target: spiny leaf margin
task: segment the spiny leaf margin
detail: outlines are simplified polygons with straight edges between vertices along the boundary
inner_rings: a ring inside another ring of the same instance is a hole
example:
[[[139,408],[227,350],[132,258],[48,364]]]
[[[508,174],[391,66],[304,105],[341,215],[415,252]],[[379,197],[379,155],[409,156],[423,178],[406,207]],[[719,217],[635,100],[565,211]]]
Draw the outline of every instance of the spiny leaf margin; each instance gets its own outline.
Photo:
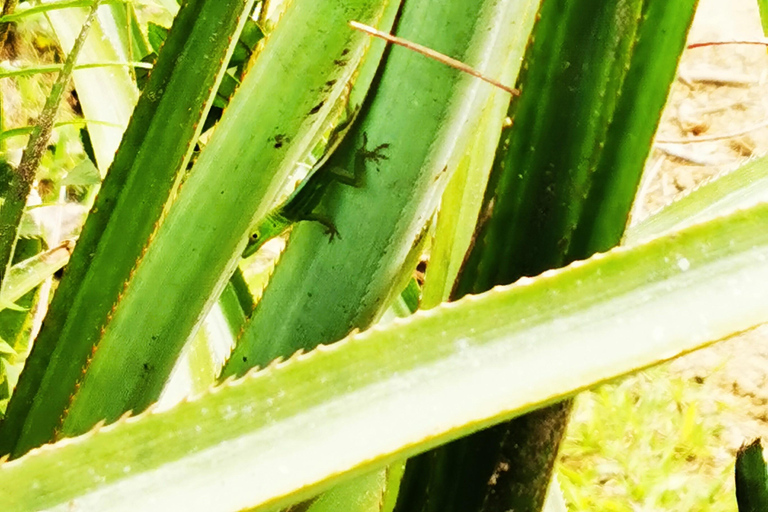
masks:
[[[768,320],[768,291],[762,284],[768,275],[768,205],[761,205],[640,246],[616,249],[583,262],[422,312],[384,328],[376,328],[249,374],[165,412],[147,412],[74,439],[43,447],[16,461],[0,465],[0,499],[9,511],[74,506],[89,509],[108,504],[112,510],[176,506],[191,510],[232,510],[257,505],[263,510],[296,502],[343,480],[550,403],[616,377],[678,356]]]

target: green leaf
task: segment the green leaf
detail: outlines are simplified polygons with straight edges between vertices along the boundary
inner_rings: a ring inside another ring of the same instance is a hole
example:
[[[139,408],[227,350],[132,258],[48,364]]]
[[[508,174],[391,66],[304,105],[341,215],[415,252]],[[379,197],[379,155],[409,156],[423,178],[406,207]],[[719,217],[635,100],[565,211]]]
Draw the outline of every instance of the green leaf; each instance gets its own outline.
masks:
[[[67,173],[60,183],[63,186],[72,186],[81,187],[101,184],[101,177],[99,172],[91,160],[86,158]]]
[[[737,453],[735,469],[736,493],[739,512],[759,512],[768,510],[768,473],[763,455],[763,449],[759,438],[748,445],[741,446]]]
[[[182,356],[177,362],[169,381],[165,386],[160,400],[161,406],[166,406],[183,398],[201,393],[209,388],[215,383],[224,363],[229,356],[248,316],[253,308],[253,299],[250,295],[241,272],[237,269],[225,288],[216,304],[207,315],[201,328],[189,343]]]
[[[504,132],[485,200],[481,225],[452,297],[457,299],[466,293],[477,293],[584,258],[618,244],[652,138],[658,122],[694,10],[694,1],[669,3],[664,0],[621,2],[593,2],[589,0],[548,0],[543,2],[518,84],[521,94],[510,106],[511,128]],[[569,403],[562,403],[469,438],[408,464],[402,510],[416,509],[497,512],[509,510],[540,510],[545,497],[551,471],[568,415]],[[496,471],[501,460],[509,463],[509,471]]]
[[[644,1],[643,20],[639,27],[630,62],[599,162],[594,172],[591,188],[568,254],[568,260],[583,258],[595,252],[606,250],[616,245],[622,236],[660,118],[684,48],[698,0],[667,2],[663,0]]]
[[[506,96],[495,90],[483,110],[483,118],[478,121],[478,127],[468,151],[462,158],[443,195],[438,212],[435,236],[430,251],[430,259],[426,272],[422,307],[427,309],[449,299],[450,293],[474,234],[491,166],[497,147],[503,119],[498,113],[506,103]]]
[[[124,131],[129,121],[138,97],[138,91],[127,68],[117,67],[99,68],[77,70],[73,74],[75,86],[84,116],[87,120],[96,120],[100,123],[87,123],[96,158],[96,162],[102,174],[106,173],[118,148]],[[116,32],[119,25],[113,16],[113,12],[108,6],[100,8],[98,15],[99,20],[91,29],[91,33],[83,47],[79,61],[84,64],[103,62],[128,62],[132,61],[126,48],[120,46],[120,36]],[[85,9],[69,8],[70,9],[48,10],[46,14],[63,48],[69,48],[76,35],[76,27],[82,26]]]
[[[110,16],[113,20],[117,29],[113,31],[108,32],[109,37],[112,38],[112,44],[117,48],[121,48],[124,52],[127,60],[131,61],[138,60],[150,53],[150,47],[139,24],[133,3],[127,2],[123,4],[115,4],[107,6],[104,10],[109,12]],[[131,78],[135,81],[135,76]]]
[[[364,185],[355,188],[341,183],[331,183],[314,215],[327,215],[341,236],[329,243],[327,234],[315,224],[301,223],[293,228],[289,243],[241,340],[223,372],[223,376],[240,375],[255,365],[264,365],[275,358],[340,339],[354,328],[364,329],[379,318],[406,285],[417,262],[407,266],[406,255],[420,242],[425,224],[432,217],[443,190],[467,145],[493,87],[471,76],[403,48],[395,47],[389,52],[372,98],[367,99],[353,127],[328,162],[326,169],[341,168],[348,175],[359,176]],[[463,60],[490,76],[503,75],[511,81],[521,62],[503,58],[515,50],[521,56],[534,14],[535,2],[495,1],[446,3],[440,0],[404,4],[397,26],[398,36],[417,41]],[[379,161],[366,160],[365,153],[379,147]],[[494,115],[503,119],[505,103],[501,103]]]
[[[70,264],[54,297],[45,322],[9,407],[6,420],[0,428],[0,451],[19,453],[52,439],[91,358],[103,335],[103,329],[123,296],[125,287],[163,215],[165,206],[184,174],[215,89],[224,71],[224,64],[234,45],[230,39],[242,25],[249,4],[240,0],[190,0],[179,14],[122,141],[109,172],[81,234]],[[147,374],[141,361],[137,366],[143,377]],[[123,360],[117,366],[122,368],[127,364]],[[195,66],[186,64],[194,58]]]
[[[266,211],[270,205],[263,202],[264,197],[277,190],[299,157],[309,148],[368,46],[366,37],[346,27],[349,16],[375,23],[384,8],[379,0],[354,0],[344,4],[311,2],[304,0],[293,2],[246,77],[154,236],[141,255],[141,263],[130,266],[130,282],[119,290],[119,302],[106,302],[108,307],[96,321],[72,322],[73,336],[80,347],[81,362],[90,361],[84,377],[81,366],[69,367],[66,382],[77,382],[79,387],[69,400],[74,387],[60,391],[52,414],[46,411],[46,438],[64,409],[68,411],[61,430],[68,435],[85,431],[101,419],[114,420],[128,410],[141,410],[156,401],[185,343],[194,332],[239,261],[250,225],[259,210]],[[82,351],[84,328],[94,333]],[[277,103],[269,92],[279,90],[282,100]],[[92,342],[98,342],[98,350],[89,360]],[[37,391],[48,400],[53,390]],[[29,427],[40,425],[40,421],[30,417]],[[104,246],[121,249],[124,242]],[[105,401],[105,389],[115,393]],[[342,57],[348,58],[344,66],[336,62]],[[232,10],[218,2],[216,8]],[[142,249],[142,243],[129,246]],[[227,37],[220,30],[216,36]]]
[[[763,30],[764,35],[768,35],[768,0],[757,0],[760,15],[761,23]]]
[[[165,41],[170,30],[155,23],[150,22],[147,29],[148,33],[148,37],[149,43],[152,49],[155,53],[159,52],[161,47]]]
[[[640,21],[643,1],[639,0],[624,3],[554,0],[543,3],[518,85],[522,96],[512,103],[508,115],[513,121],[512,127],[505,132],[486,196],[486,204],[493,200],[493,212],[478,234],[454,296],[479,292],[568,263],[567,254],[592,185],[592,179],[608,136],[608,127],[618,104],[622,85],[632,57],[631,52]],[[623,226],[623,219],[613,219]]]
[[[251,51],[255,48],[256,44],[265,37],[265,35],[262,29],[254,19],[249,19],[246,24],[241,34],[240,39],[241,45]]]
[[[27,293],[37,287],[44,281],[66,265],[69,260],[72,249],[71,241],[65,243],[15,264],[11,268],[0,290],[0,309],[14,303]]]
[[[640,222],[629,228],[622,243],[626,245],[636,244],[667,233],[729,213],[737,209],[750,207],[756,204],[768,201],[768,157],[762,157],[751,161],[736,169],[701,185],[696,189]]]
[[[306,512],[337,512],[342,510],[346,512],[381,512],[381,507],[386,489],[388,471],[380,469],[335,487],[304,504]],[[379,492],[366,492],[370,489],[374,489]]]
[[[9,392],[12,390],[18,380],[21,368],[19,364],[12,364],[9,360],[4,358],[0,358],[0,365],[2,366],[0,374],[3,374],[5,378],[5,384],[8,388]]]
[[[6,309],[11,311],[22,312],[27,309],[13,302],[7,301],[0,299],[0,310],[4,310]]]
[[[121,128],[120,126],[113,123],[103,122],[97,120],[81,119],[74,119],[76,120],[64,121],[55,123],[53,129],[64,126],[74,126],[97,125],[112,128]],[[0,142],[8,138],[12,137],[28,135],[34,130],[34,126],[27,126],[5,130],[0,133]]]
[[[0,338],[6,340],[14,349],[16,354],[7,360],[13,365],[16,373],[20,372],[27,357],[34,317],[37,309],[35,305],[39,299],[39,286],[16,300],[17,304],[27,311],[17,311],[7,310],[0,312]],[[42,244],[40,239],[19,239],[14,254],[14,260],[16,264],[37,256],[41,253]],[[13,283],[15,271],[12,266],[8,283]],[[15,386],[17,380],[13,379],[11,385]],[[5,412],[5,406],[2,411]]]
[[[58,64],[45,65],[31,66],[20,68],[12,68],[0,67],[0,78],[7,78],[21,76],[29,76],[37,74],[52,73],[62,70],[62,65]],[[97,63],[82,64],[74,66],[76,70],[100,68],[105,67],[134,67],[146,69],[151,69],[152,65],[144,62],[95,62]]]
[[[375,329],[249,375],[165,412],[150,412],[70,441],[39,449],[20,459],[0,465],[0,500],[9,512],[60,507],[160,510],[173,506],[192,511],[232,511],[255,505],[267,510],[297,502],[352,477],[550,403],[622,375],[669,359],[768,320],[768,217],[768,206],[762,205],[629,249],[618,249],[583,262],[477,296],[421,312],[386,329]]]
[[[26,4],[26,7],[18,8],[13,13],[0,16],[0,23],[19,21],[24,18],[34,15],[47,12],[65,9],[69,9],[78,7],[85,8],[92,6],[95,0],[63,0],[59,1],[47,2],[41,5],[32,5]],[[129,0],[103,0],[101,4],[125,4]]]
[[[4,340],[0,339],[0,353],[5,354],[14,354],[16,353],[14,349],[6,342]]]

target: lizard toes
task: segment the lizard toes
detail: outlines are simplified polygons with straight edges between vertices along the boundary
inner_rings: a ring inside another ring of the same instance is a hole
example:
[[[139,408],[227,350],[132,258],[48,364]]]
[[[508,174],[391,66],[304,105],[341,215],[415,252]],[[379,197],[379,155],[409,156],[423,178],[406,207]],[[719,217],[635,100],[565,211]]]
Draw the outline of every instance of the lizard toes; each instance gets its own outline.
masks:
[[[327,226],[325,232],[325,234],[329,236],[329,243],[332,242],[337,236],[340,240],[341,238],[340,234],[338,231],[335,227]]]

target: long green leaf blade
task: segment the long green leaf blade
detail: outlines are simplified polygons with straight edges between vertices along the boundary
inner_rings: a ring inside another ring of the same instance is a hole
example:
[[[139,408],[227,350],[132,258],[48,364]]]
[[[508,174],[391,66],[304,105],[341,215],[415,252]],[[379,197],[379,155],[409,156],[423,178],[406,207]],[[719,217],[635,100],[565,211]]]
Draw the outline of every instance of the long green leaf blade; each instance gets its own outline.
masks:
[[[13,303],[31,290],[38,286],[46,279],[62,268],[69,260],[73,245],[69,241],[64,243],[19,262],[12,266],[0,290],[0,307],[4,304]]]
[[[636,244],[667,233],[729,213],[737,209],[747,208],[759,203],[768,201],[768,156],[753,160],[738,168],[706,183],[647,218],[628,229],[622,243],[626,245]]]
[[[54,124],[54,129],[63,126],[78,126],[93,125],[95,124],[107,126],[113,128],[121,128],[120,126],[110,123],[102,122],[97,120],[75,119],[74,120],[58,122]],[[0,132],[0,142],[8,138],[27,135],[33,132],[34,126],[26,126],[22,127],[9,129]]]
[[[475,293],[584,258],[618,244],[650,143],[674,73],[695,2],[638,1],[606,2],[552,0],[543,2],[518,86],[522,96],[510,106],[511,128],[505,131],[486,195],[486,211],[473,248],[461,272],[454,299],[469,291]],[[532,414],[427,455],[409,465],[405,477],[418,483],[404,501],[402,511],[419,508],[421,502],[428,511],[473,511],[540,510],[570,406],[566,402]],[[501,460],[509,463],[509,470],[496,472]],[[645,107],[636,110],[638,99]],[[487,485],[493,474],[494,486]]]
[[[419,244],[426,221],[431,217],[446,183],[467,143],[492,86],[403,48],[393,47],[387,57],[373,98],[366,102],[354,126],[327,164],[327,169],[341,168],[349,175],[360,176],[363,186],[353,187],[339,183],[329,185],[319,209],[321,213],[332,212],[331,220],[341,236],[330,243],[324,231],[306,222],[293,228],[290,242],[223,375],[241,375],[254,365],[263,365],[276,358],[343,338],[352,328],[365,328],[377,319],[405,286],[416,263],[409,268],[406,255]],[[398,35],[464,59],[491,76],[504,75],[510,82],[519,70],[520,60],[510,59],[509,69],[505,69],[509,52],[521,54],[534,14],[534,2],[527,0],[490,1],[447,4],[441,0],[405,4],[398,23]],[[493,114],[502,119],[506,102],[501,102]],[[377,148],[378,159],[371,160],[369,152]]]
[[[6,78],[20,76],[28,76],[36,74],[51,73],[61,70],[62,65],[56,64],[47,65],[34,66],[19,68],[10,68],[0,67],[0,78]],[[73,69],[86,69],[104,67],[131,67],[151,69],[152,65],[142,62],[105,62],[101,63],[93,63],[77,65]]]
[[[18,21],[26,17],[55,10],[75,8],[80,7],[84,8],[93,5],[93,0],[64,0],[60,1],[52,1],[41,5],[27,6],[26,8],[16,9],[13,13],[0,16],[0,23],[4,23]],[[109,4],[116,3],[125,4],[128,0],[103,0],[102,4]]]
[[[86,223],[67,271],[58,289],[9,407],[8,417],[0,428],[0,452],[18,454],[50,440],[59,428],[72,397],[112,315],[113,308],[120,300],[136,266],[162,218],[164,209],[185,170],[205,116],[211,103],[233,45],[230,35],[236,35],[253,0],[190,0],[177,18],[134,114],[117,154]]]
[[[110,317],[98,347],[71,401],[62,431],[68,435],[86,431],[101,419],[114,420],[128,410],[142,410],[157,399],[184,346],[225,285],[240,258],[252,221],[272,206],[264,198],[273,198],[300,157],[304,157],[370,44],[367,38],[346,26],[351,16],[376,24],[388,3],[381,0],[350,0],[338,3],[319,3],[307,0],[293,2],[270,37],[234,97],[147,249]],[[106,389],[112,390],[109,399],[104,399]],[[274,101],[278,90],[282,101]]]
[[[430,259],[427,267],[423,292],[422,307],[427,309],[449,299],[451,291],[473,237],[490,171],[504,120],[498,113],[507,101],[500,91],[495,91],[483,108],[483,117],[479,121],[479,126],[467,151],[463,156],[442,197],[436,220],[435,234],[430,251]],[[528,16],[522,17],[520,24],[523,28],[518,37],[524,38],[532,24],[535,1],[528,5]],[[516,50],[508,53],[508,60],[514,61],[522,58],[523,44],[513,45]]]
[[[96,120],[100,123],[88,123],[88,131],[93,146],[97,164],[103,176],[111,164],[138,99],[139,93],[127,68],[94,68],[77,70],[73,73],[74,81],[84,116],[87,120]],[[114,42],[118,40],[113,34],[116,24],[112,16],[111,6],[102,6],[97,13],[98,21],[91,29],[91,34],[82,51],[81,63],[104,62],[125,62],[130,60],[126,51]],[[76,35],[72,28],[82,25],[85,9],[70,8],[52,10],[45,12],[60,42],[66,46],[70,45]]]
[[[463,267],[455,296],[484,291],[498,284],[507,284],[525,275],[536,275],[545,270],[566,265],[566,254],[573,238],[607,134],[610,121],[615,110],[641,16],[643,0],[619,3],[555,0],[543,3],[526,58],[526,65],[520,77],[521,98],[510,105],[509,115],[513,121],[512,128],[505,133],[486,197],[488,202],[493,198],[493,213],[478,235],[467,264]]]
[[[643,20],[639,27],[627,73],[598,164],[595,170],[591,188],[568,254],[568,260],[580,259],[599,251],[604,251],[616,245],[621,239],[661,115],[682,54],[698,0],[667,2],[663,0],[645,0],[643,7]]]
[[[3,298],[0,291],[0,303],[9,303],[12,299],[14,304],[24,310],[19,312],[9,308],[0,312],[0,339],[11,348],[10,352],[0,355],[0,382],[4,381],[0,387],[0,410],[4,417],[7,407],[8,401],[17,382],[27,356],[33,320],[35,312],[34,305],[40,297],[39,287],[16,299],[10,298]],[[30,267],[29,263],[41,258],[42,243],[40,239],[34,238],[26,239],[22,238],[18,241],[14,256],[14,261],[22,263],[21,268]],[[62,254],[62,248],[58,247],[52,250],[55,254],[52,259],[55,260],[63,256],[68,260],[68,255]],[[10,284],[15,281],[13,266],[5,283]],[[42,278],[47,271],[37,275]],[[32,263],[32,267],[37,265]],[[24,272],[26,276],[30,275]]]
[[[232,511],[261,504],[263,510],[294,503],[343,480],[550,403],[613,378],[677,356],[768,320],[768,207],[762,205],[629,249],[618,249],[567,268],[417,314],[386,329],[375,329],[258,372],[162,413],[146,413],[73,440],[36,450],[23,458],[0,465],[0,500],[8,511],[108,507],[112,510],[166,510],[170,506],[192,511]]]

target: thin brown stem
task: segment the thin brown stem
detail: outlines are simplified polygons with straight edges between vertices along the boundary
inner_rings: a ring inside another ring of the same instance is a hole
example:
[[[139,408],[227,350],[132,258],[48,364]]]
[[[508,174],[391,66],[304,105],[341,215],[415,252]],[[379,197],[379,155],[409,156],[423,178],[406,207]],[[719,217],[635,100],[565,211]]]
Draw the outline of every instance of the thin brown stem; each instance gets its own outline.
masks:
[[[712,46],[731,45],[737,44],[738,45],[751,45],[768,46],[768,41],[746,40],[737,40],[733,41],[720,41],[704,42],[689,44],[686,49],[692,49]]]
[[[481,73],[475,69],[460,61],[417,43],[378,30],[374,28],[356,21],[350,21],[349,25],[353,28],[409,49],[478,78],[513,95],[519,95],[520,91],[504,84]]]

